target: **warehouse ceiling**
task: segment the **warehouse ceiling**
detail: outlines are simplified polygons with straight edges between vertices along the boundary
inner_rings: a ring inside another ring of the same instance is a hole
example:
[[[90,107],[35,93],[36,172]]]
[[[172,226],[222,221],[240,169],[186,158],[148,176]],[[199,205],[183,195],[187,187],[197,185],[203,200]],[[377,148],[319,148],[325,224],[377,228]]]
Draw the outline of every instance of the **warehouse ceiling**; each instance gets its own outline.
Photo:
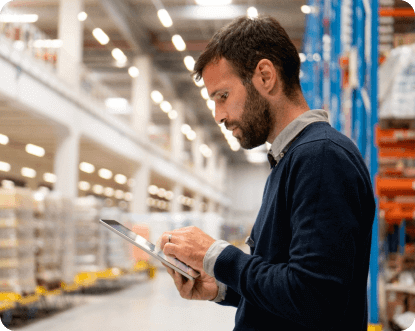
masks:
[[[301,6],[306,4],[307,0],[233,0],[231,4],[221,8],[196,5],[195,0],[85,0],[84,11],[89,15],[84,24],[84,42],[83,63],[93,72],[95,77],[121,97],[131,100],[132,80],[128,73],[128,68],[132,65],[135,57],[144,54],[150,55],[154,65],[154,87],[160,91],[167,100],[182,99],[187,105],[186,122],[192,126],[202,125],[209,133],[209,140],[218,143],[222,153],[228,155],[231,163],[247,162],[243,151],[232,152],[225,138],[213,119],[212,115],[200,93],[200,88],[195,85],[183,61],[185,56],[190,55],[196,60],[215,32],[238,16],[245,15],[249,6],[255,6],[260,14],[268,14],[274,16],[286,30],[296,46],[300,51],[306,15],[301,12]],[[40,15],[35,25],[52,39],[58,39],[59,0],[15,0],[8,4],[9,8],[27,13]],[[155,104],[152,111],[152,122],[158,126],[168,127],[170,119]],[[128,58],[128,64],[122,68],[117,67],[111,53],[114,47],[120,48]],[[93,37],[92,30],[98,26],[110,37],[110,43],[103,46]],[[162,8],[166,8],[174,24],[169,28],[164,27],[158,19],[157,11]],[[177,51],[172,43],[171,38],[175,34],[181,35],[187,47],[184,52]]]

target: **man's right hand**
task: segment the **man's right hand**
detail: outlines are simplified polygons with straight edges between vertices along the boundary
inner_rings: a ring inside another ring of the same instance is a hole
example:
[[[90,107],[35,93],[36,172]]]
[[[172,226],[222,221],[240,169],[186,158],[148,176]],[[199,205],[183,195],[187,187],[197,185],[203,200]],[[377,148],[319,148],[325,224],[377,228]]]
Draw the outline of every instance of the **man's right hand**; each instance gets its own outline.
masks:
[[[173,279],[176,287],[178,290],[182,298],[190,300],[211,300],[215,299],[218,294],[218,287],[216,283],[214,278],[210,276],[203,271],[200,272],[200,276],[193,281],[186,278],[179,273],[172,269],[166,266],[168,272]]]

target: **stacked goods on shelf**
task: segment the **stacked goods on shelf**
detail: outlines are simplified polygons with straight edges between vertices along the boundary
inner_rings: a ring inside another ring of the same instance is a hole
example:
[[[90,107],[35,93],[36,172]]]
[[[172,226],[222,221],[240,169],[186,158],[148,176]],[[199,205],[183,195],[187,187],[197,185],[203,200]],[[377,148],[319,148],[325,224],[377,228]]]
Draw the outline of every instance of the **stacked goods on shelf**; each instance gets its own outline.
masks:
[[[106,245],[105,250],[105,258],[106,264],[108,268],[119,268],[125,270],[129,270],[133,268],[132,249],[133,245],[115,233],[105,228],[100,224],[100,228],[104,228],[104,236]],[[100,213],[100,218],[103,219],[115,220],[127,227],[127,228],[131,229],[131,224],[123,216],[121,210],[115,207],[110,208],[103,208]]]
[[[102,202],[93,196],[89,196],[76,199],[73,217],[75,229],[75,267],[76,273],[87,272],[96,272],[106,269],[105,260],[105,248],[106,230],[99,222],[100,213],[102,208]]]
[[[36,290],[35,265],[35,253],[36,245],[34,235],[35,228],[33,219],[34,207],[31,191],[27,189],[16,188],[14,189],[0,189],[0,288],[0,292],[11,292],[23,295],[33,294]]]
[[[54,192],[46,196],[44,202],[44,212],[41,218],[38,219],[37,234],[38,243],[37,262],[37,275],[38,283],[50,290],[59,286],[62,281],[67,284],[72,283],[75,275],[74,264],[75,249],[74,244],[74,224],[72,220],[72,204],[70,200]]]

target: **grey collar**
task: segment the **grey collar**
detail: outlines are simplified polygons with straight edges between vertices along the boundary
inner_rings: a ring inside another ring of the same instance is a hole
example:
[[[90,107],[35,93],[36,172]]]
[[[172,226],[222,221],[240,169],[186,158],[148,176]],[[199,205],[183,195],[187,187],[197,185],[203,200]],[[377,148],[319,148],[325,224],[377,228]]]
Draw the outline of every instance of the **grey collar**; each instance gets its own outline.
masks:
[[[286,153],[291,145],[303,129],[312,123],[317,122],[325,122],[329,123],[327,111],[320,109],[316,109],[314,110],[310,110],[302,114],[295,119],[284,128],[276,138],[272,144],[270,149],[268,153],[268,158],[270,162],[271,168],[277,164]]]

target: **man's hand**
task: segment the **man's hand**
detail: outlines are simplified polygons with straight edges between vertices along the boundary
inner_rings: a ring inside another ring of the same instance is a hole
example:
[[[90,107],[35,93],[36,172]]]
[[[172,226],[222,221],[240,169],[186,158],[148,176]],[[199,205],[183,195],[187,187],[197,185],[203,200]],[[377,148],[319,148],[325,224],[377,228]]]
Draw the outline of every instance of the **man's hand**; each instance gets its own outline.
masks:
[[[166,266],[168,272],[174,280],[175,285],[179,292],[182,298],[190,300],[211,300],[215,299],[218,293],[218,287],[216,283],[214,278],[209,276],[203,271],[201,271],[201,275],[193,281],[188,279],[184,277],[179,273],[172,269]]]
[[[161,237],[160,247],[166,255],[172,256],[176,258],[199,272],[203,272],[203,260],[208,249],[216,241],[214,239],[196,227],[192,226],[164,233]],[[169,243],[169,235],[173,235]]]

